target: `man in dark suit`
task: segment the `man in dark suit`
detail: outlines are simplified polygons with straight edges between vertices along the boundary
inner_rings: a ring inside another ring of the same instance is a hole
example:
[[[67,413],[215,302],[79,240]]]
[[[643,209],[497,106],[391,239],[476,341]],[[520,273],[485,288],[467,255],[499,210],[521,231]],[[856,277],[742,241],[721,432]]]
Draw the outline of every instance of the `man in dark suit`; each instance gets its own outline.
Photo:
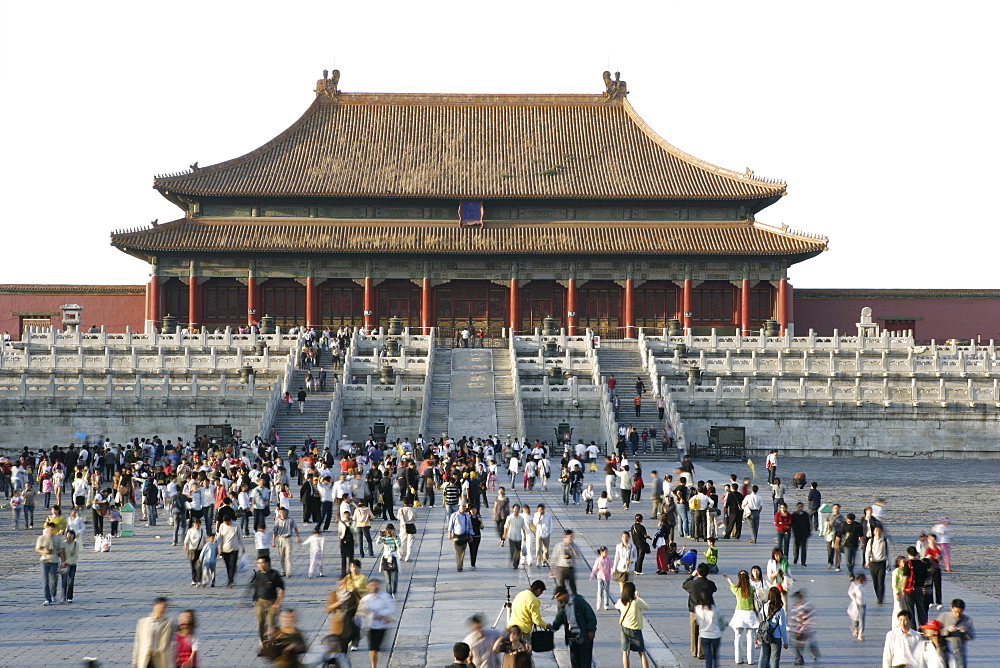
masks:
[[[716,584],[707,578],[710,568],[706,563],[700,563],[694,574],[683,583],[683,587],[689,594],[688,604],[689,612],[692,656],[700,659],[704,658],[695,611],[696,605],[714,605],[714,594],[717,590]]]
[[[730,490],[726,495],[725,505],[726,513],[726,531],[723,538],[727,539],[734,538],[738,540],[741,536],[743,519],[742,510],[743,495],[739,492],[737,483],[733,483],[727,486]]]
[[[565,643],[570,648],[571,668],[588,668],[592,666],[593,645],[597,627],[597,620],[595,612],[583,596],[576,594],[571,594],[566,587],[560,586],[553,591],[558,603],[558,612],[551,629],[556,630],[561,626],[565,628]]]

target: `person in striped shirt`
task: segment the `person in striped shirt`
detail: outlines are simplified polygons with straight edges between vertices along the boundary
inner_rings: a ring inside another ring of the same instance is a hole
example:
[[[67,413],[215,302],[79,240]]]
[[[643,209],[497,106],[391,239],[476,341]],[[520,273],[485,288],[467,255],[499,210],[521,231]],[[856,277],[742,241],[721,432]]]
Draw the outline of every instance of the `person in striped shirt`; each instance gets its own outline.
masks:
[[[815,637],[815,631],[814,610],[812,604],[806,599],[805,594],[801,589],[793,593],[793,603],[790,616],[789,630],[795,654],[794,665],[802,665],[804,661],[803,653],[807,644],[816,662],[820,660],[820,652]]]

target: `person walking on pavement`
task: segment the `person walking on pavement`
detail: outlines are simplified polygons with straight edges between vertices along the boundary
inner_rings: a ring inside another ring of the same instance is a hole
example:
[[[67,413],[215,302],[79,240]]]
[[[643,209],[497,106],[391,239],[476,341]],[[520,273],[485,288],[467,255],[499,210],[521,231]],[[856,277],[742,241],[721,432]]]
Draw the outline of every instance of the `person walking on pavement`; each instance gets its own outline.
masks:
[[[297,394],[297,401],[299,409],[300,414],[304,413],[304,407],[307,396],[306,390],[302,387],[300,387]]]
[[[501,536],[501,544],[506,541],[508,544],[512,568],[517,569],[520,565],[521,557],[522,537],[527,528],[525,518],[520,515],[520,506],[515,504],[510,515],[505,520],[503,532]]]
[[[889,547],[887,539],[883,536],[883,528],[880,524],[873,528],[872,538],[868,540],[864,549],[863,566],[868,568],[872,579],[872,584],[878,605],[884,604],[885,586],[885,578],[887,569],[889,553]]]
[[[233,524],[231,519],[228,518],[220,525],[217,532],[219,545],[219,551],[227,568],[227,587],[234,588],[234,580],[237,570],[239,556],[243,549],[242,540],[239,528]]]
[[[897,615],[898,625],[887,633],[883,649],[882,664],[883,668],[918,666],[923,666],[919,653],[920,645],[923,640],[922,636],[912,628],[913,618],[910,612],[902,609]]]
[[[791,529],[793,544],[794,564],[799,564],[801,557],[801,563],[803,567],[807,567],[807,545],[808,539],[811,533],[811,520],[809,515],[805,510],[802,502],[796,503],[796,511],[791,514]]]
[[[745,496],[742,503],[742,508],[745,519],[749,518],[752,538],[748,542],[756,544],[757,540],[759,527],[760,515],[763,503],[758,493],[758,485],[753,485],[750,493]]]
[[[472,519],[468,511],[467,505],[463,502],[458,507],[458,511],[450,516],[447,530],[449,539],[453,543],[455,554],[456,570],[461,573],[464,569],[464,561],[466,549],[472,537],[473,532]]]
[[[556,548],[555,563],[557,586],[567,588],[573,595],[578,594],[575,579],[575,557],[579,552],[573,540],[573,529],[565,529],[562,543]]]
[[[818,489],[818,484],[812,481],[808,495],[808,510],[811,520],[812,527],[814,531],[818,531],[819,527],[818,523],[819,519],[819,510],[822,504],[822,495]]]
[[[565,644],[569,647],[571,668],[591,668],[593,661],[593,645],[597,627],[597,617],[591,606],[583,597],[571,592],[562,586],[557,586],[554,591],[554,595],[558,603],[558,612],[551,626],[553,630],[557,630],[561,627],[565,629]]]
[[[965,613],[966,605],[964,600],[955,598],[951,603],[949,611],[941,614],[937,620],[942,626],[939,634],[948,641],[955,663],[955,668],[967,668],[967,647],[970,640],[975,640],[975,631],[972,619]]]
[[[633,582],[628,582],[623,585],[623,589],[621,597],[614,605],[620,611],[621,644],[624,668],[630,668],[630,652],[634,651],[638,653],[640,657],[642,668],[648,668],[648,661],[642,632],[643,624],[643,610],[649,610],[648,604],[639,597]]]
[[[42,569],[44,588],[44,600],[43,605],[52,605],[58,593],[58,571],[60,564],[65,562],[64,540],[61,535],[57,534],[54,523],[46,521],[42,534],[36,540],[35,551],[41,555],[39,559]]]
[[[715,605],[714,596],[718,586],[708,578],[709,566],[701,562],[696,568],[694,572],[682,585],[684,589],[689,594],[688,601],[691,648],[692,657],[699,659],[704,659],[704,653],[701,645],[696,610],[697,605]]]
[[[265,555],[257,558],[257,567],[250,584],[253,590],[253,600],[259,640],[261,648],[266,638],[268,630],[274,626],[275,615],[281,607],[285,592],[284,582],[279,573],[271,568],[271,559]]]
[[[131,663],[133,667],[148,668],[168,668],[172,665],[171,658],[171,642],[173,635],[173,624],[165,615],[168,603],[167,598],[159,597],[154,600],[150,615],[142,618],[137,622],[133,645],[132,658]]]
[[[412,547],[417,530],[416,525],[416,512],[413,507],[413,499],[407,499],[397,516],[402,526],[403,530],[400,536],[400,552],[404,562],[409,562],[411,558]]]
[[[292,555],[293,549],[292,536],[294,532],[296,541],[301,544],[302,540],[296,522],[289,516],[287,508],[281,507],[278,511],[278,516],[273,525],[273,537],[277,548],[282,577],[288,577],[292,575]]]

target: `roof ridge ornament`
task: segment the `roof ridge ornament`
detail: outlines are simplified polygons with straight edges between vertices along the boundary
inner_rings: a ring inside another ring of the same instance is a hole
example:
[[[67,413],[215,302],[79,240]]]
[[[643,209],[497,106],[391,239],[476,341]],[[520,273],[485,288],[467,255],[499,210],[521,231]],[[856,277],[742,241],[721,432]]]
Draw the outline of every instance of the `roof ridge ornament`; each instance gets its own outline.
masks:
[[[337,99],[341,92],[338,88],[340,77],[340,71],[335,69],[330,72],[327,70],[323,70],[323,78],[317,81],[315,92],[319,95],[324,95],[330,99]]]
[[[603,71],[603,77],[606,88],[604,95],[605,101],[610,101],[618,99],[624,99],[628,93],[626,82],[620,79],[620,72],[615,72],[615,78],[612,80],[610,71]]]

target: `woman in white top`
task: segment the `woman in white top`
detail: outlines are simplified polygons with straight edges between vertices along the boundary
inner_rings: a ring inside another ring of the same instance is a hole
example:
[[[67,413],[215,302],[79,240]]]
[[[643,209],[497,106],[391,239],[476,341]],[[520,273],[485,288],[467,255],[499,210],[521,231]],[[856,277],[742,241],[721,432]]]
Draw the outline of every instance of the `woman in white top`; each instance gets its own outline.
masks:
[[[78,476],[74,479],[72,484],[74,505],[78,508],[84,507],[89,489],[89,485],[83,474],[78,474]]]
[[[85,530],[86,526],[85,521],[79,515],[77,509],[73,508],[70,512],[67,522],[67,530],[73,530],[78,538],[81,537]]]
[[[698,626],[701,643],[700,644],[705,657],[705,668],[716,668],[720,666],[719,655],[722,633],[722,619],[717,610],[717,606],[697,605],[694,610]]]
[[[621,541],[616,547],[613,568],[613,576],[620,585],[620,589],[623,589],[626,582],[631,582],[634,578],[634,566],[637,559],[637,552],[635,546],[631,544],[629,532],[626,531],[621,533]]]

